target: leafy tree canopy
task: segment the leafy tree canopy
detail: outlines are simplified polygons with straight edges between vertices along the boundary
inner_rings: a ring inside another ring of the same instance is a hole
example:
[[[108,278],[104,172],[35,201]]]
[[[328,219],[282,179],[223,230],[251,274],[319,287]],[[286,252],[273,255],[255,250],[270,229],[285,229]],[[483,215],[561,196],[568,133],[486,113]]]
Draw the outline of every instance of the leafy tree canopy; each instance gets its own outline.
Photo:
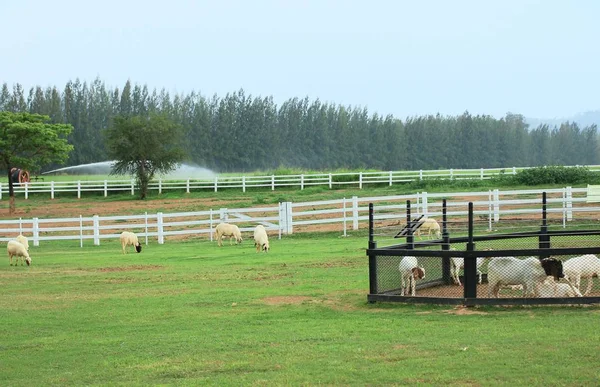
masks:
[[[145,199],[149,183],[154,177],[156,173],[167,173],[173,170],[183,161],[185,154],[182,142],[183,136],[183,131],[181,127],[168,119],[166,115],[152,113],[148,116],[117,116],[113,118],[113,123],[105,132],[105,140],[108,154],[110,158],[115,160],[111,174],[128,174],[134,176],[140,191],[140,198]]]

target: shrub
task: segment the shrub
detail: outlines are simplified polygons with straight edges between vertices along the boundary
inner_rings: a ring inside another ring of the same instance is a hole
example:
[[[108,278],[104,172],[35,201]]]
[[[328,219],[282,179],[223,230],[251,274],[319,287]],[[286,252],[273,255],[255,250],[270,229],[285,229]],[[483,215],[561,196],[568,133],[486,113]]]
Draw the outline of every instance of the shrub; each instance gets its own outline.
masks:
[[[514,182],[518,184],[529,185],[556,184],[576,184],[597,182],[599,178],[598,174],[592,172],[586,167],[545,166],[520,170],[513,178]]]

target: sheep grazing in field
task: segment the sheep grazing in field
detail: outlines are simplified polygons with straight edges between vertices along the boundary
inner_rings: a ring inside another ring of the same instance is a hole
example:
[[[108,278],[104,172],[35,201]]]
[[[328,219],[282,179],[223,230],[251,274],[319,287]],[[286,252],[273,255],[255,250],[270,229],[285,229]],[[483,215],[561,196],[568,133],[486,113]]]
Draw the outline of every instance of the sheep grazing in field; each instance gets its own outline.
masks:
[[[426,232],[429,239],[433,235],[439,239],[441,236],[441,231],[439,223],[435,219],[431,218],[426,218],[420,221],[422,223],[415,232],[416,235],[420,237],[424,233]]]
[[[269,243],[268,236],[266,232],[265,227],[262,225],[257,225],[254,230],[254,238],[256,250],[257,253],[261,251],[268,252],[270,247],[269,248]]]
[[[593,283],[593,277],[600,277],[600,259],[595,255],[591,254],[587,254],[577,257],[571,258],[564,262],[564,271],[565,275],[572,283],[574,287],[581,291],[580,284],[581,286],[581,279],[586,278],[588,279],[586,291],[582,294],[588,295],[591,290]]]
[[[241,233],[237,225],[226,223],[221,223],[216,226],[215,231],[218,246],[222,247],[222,241],[223,237],[230,237],[230,246],[235,237],[236,244],[242,243],[242,238]]]
[[[531,257],[522,260],[514,257],[498,257],[491,260],[488,266],[488,297],[498,297],[500,288],[506,285],[523,285],[523,298],[532,293],[534,297],[537,296],[538,288],[539,284],[546,280],[547,276],[553,276],[556,281],[564,277],[562,261],[552,258],[539,259],[535,257]]]
[[[133,233],[131,232],[125,231],[121,233],[120,238],[123,254],[126,254],[126,247],[130,245],[134,246],[136,253],[140,253],[142,249],[142,247],[138,240],[137,236]]]
[[[425,279],[425,270],[423,267],[419,267],[418,264],[417,258],[413,256],[404,256],[399,265],[399,270],[401,274],[402,281],[401,284],[401,295],[407,295],[410,288],[410,295],[415,297],[416,293],[416,279]]]
[[[19,260],[21,260],[21,265],[23,265],[23,259],[29,267],[31,263],[31,259],[24,245],[17,241],[12,240],[7,243],[7,250],[9,258],[9,262],[12,267],[12,263],[13,257],[16,257],[15,262],[15,266],[19,265],[18,264]]]
[[[568,297],[582,297],[582,295],[578,289],[574,287],[569,283],[556,283],[552,277],[547,277],[547,279],[538,285],[538,293],[539,297],[546,298],[553,298],[557,297],[561,298]]]
[[[25,246],[26,250],[29,251],[28,239],[24,236],[21,234],[14,239],[19,242],[24,246]]]

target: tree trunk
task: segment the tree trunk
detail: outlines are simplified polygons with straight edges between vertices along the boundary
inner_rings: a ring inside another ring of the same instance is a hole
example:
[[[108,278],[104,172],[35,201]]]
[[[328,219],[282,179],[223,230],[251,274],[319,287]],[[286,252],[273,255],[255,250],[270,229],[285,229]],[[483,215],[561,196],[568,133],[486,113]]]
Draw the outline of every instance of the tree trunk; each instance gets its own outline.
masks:
[[[15,211],[16,210],[15,201],[14,188],[11,173],[11,166],[8,166],[7,169],[8,178],[9,192],[9,214],[12,215]]]

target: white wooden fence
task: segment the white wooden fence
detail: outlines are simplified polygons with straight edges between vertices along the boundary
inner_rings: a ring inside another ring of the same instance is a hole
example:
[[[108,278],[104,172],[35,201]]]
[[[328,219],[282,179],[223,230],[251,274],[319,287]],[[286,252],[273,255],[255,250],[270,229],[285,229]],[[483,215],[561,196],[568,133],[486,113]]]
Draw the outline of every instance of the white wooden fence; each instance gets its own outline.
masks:
[[[312,186],[327,186],[330,190],[335,186],[353,186],[361,189],[367,185],[380,184],[391,185],[426,179],[437,178],[454,180],[469,179],[488,179],[501,174],[516,174],[518,170],[525,168],[511,168],[430,170],[334,173],[286,175],[251,176],[217,176],[213,179],[156,180],[150,183],[149,190],[161,193],[168,190],[179,190],[189,193],[193,191],[210,190],[216,192],[220,189],[240,189],[245,193],[247,189],[256,188],[268,188],[272,190],[284,187],[297,187],[302,190]],[[45,176],[43,181],[39,180],[14,186],[15,194],[22,195],[26,199],[32,194],[49,194],[50,198],[62,193],[76,193],[79,199],[84,192],[101,192],[106,197],[110,193],[130,192],[134,196],[137,188],[133,179],[121,180],[105,180],[53,181],[51,176]],[[8,196],[8,183],[0,183],[0,200]],[[592,171],[600,171],[600,166],[587,166]]]
[[[203,238],[212,240],[214,227],[221,221],[238,224],[242,232],[251,233],[256,224],[263,224],[269,233],[279,235],[307,231],[340,231],[345,237],[348,230],[357,230],[368,226],[368,203],[373,203],[376,209],[375,220],[379,222],[387,221],[394,233],[405,220],[407,200],[411,200],[411,210],[414,215],[423,214],[434,217],[441,217],[443,199],[447,199],[447,213],[450,218],[466,217],[469,201],[474,204],[474,212],[480,221],[487,222],[491,231],[495,223],[505,218],[541,214],[541,196],[544,191],[548,194],[548,213],[553,217],[562,221],[563,228],[571,220],[598,222],[600,215],[600,207],[588,202],[588,189],[566,187],[557,189],[500,191],[494,190],[477,192],[435,193],[422,192],[409,195],[374,197],[355,197],[336,200],[296,203],[284,202],[272,207],[244,208],[178,213],[160,213],[126,216],[100,216],[50,219],[36,218],[28,219],[0,220],[0,241],[7,241],[19,234],[24,234],[33,241],[33,246],[39,246],[41,241],[62,240],[78,240],[82,248],[85,240],[92,240],[94,245],[99,245],[102,239],[118,238],[120,233],[125,230],[134,231],[147,245],[152,238],[162,245],[167,239]]]

